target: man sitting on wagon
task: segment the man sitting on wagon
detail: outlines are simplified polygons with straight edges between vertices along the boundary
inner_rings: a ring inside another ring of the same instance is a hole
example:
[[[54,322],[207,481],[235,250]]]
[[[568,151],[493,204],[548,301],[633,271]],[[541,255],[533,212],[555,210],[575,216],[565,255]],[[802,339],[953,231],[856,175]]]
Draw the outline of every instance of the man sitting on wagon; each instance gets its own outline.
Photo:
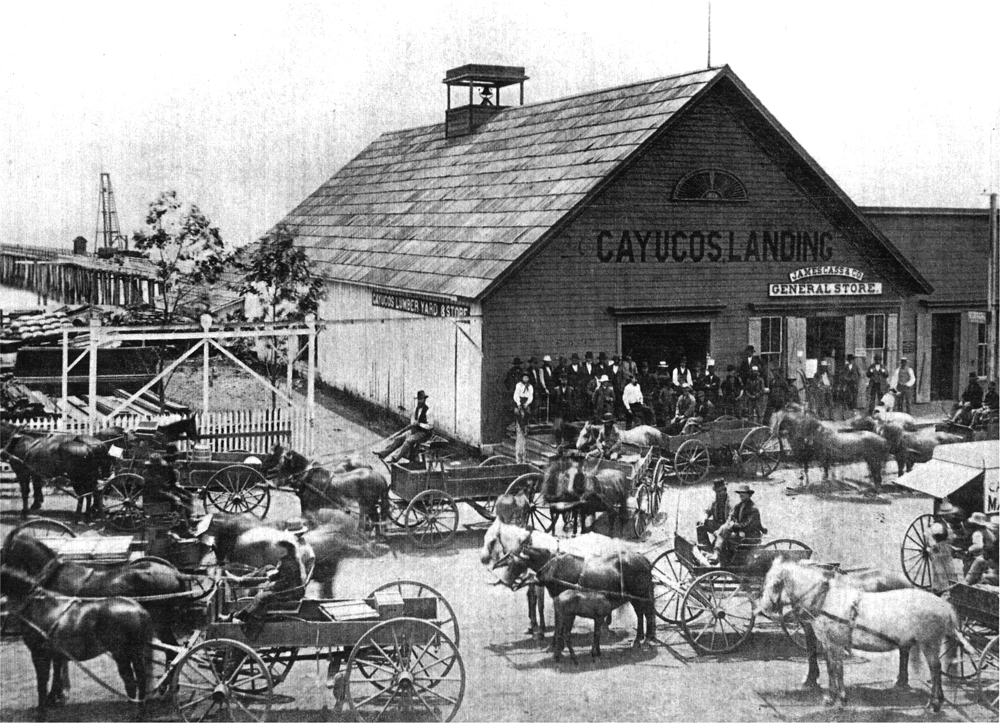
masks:
[[[621,440],[620,435],[615,425],[614,415],[611,413],[605,413],[602,418],[602,428],[599,432],[596,439],[595,448],[599,450],[602,457],[606,459],[617,459],[621,452]]]
[[[753,490],[746,484],[741,484],[735,490],[741,499],[732,510],[728,519],[718,530],[716,536],[714,553],[710,559],[710,563],[726,565],[733,562],[739,548],[759,545],[767,529],[762,526],[760,512],[752,500]]]
[[[147,461],[143,475],[145,486],[143,494],[145,502],[168,502],[173,510],[180,518],[177,528],[178,535],[190,536],[190,527],[193,510],[193,496],[178,485],[176,472],[168,461],[176,458],[176,447],[171,444],[172,450],[168,447],[166,456],[152,452]]]
[[[279,603],[301,600],[305,594],[305,585],[302,575],[302,569],[297,558],[297,551],[294,543],[288,540],[278,540],[277,545],[282,555],[277,568],[267,573],[268,580],[246,607],[233,617],[247,623],[247,633],[251,638],[258,632],[268,609]]]
[[[681,433],[685,428],[690,420],[697,417],[697,401],[692,392],[692,386],[686,383],[681,386],[682,391],[680,396],[676,403],[675,414],[669,426],[669,434],[675,435]]]
[[[705,550],[711,550],[713,547],[710,535],[717,532],[728,520],[732,511],[732,506],[729,499],[725,479],[719,478],[713,482],[714,497],[712,503],[706,508],[703,518],[696,524],[696,533],[698,544]]]

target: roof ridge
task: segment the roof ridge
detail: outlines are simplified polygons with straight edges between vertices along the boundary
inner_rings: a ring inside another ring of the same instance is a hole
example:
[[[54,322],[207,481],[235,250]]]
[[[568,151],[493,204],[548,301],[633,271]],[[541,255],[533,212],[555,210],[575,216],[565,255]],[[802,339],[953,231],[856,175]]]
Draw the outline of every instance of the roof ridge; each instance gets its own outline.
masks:
[[[728,64],[722,66],[691,71],[630,83],[580,93],[516,106],[506,107],[502,110],[517,110],[523,108],[537,108],[541,106],[609,93],[629,88],[652,84],[713,71],[718,72],[730,71]],[[409,127],[381,133],[372,144],[387,136],[411,132],[443,126],[445,122],[437,122],[428,124]]]

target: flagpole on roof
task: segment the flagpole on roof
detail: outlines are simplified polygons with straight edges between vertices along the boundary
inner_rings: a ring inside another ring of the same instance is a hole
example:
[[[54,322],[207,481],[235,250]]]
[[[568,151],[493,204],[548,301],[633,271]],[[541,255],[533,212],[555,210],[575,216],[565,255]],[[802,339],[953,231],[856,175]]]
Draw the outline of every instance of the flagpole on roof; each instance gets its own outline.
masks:
[[[708,0],[708,5],[707,50],[707,68],[711,69],[712,65],[711,64],[711,0]]]

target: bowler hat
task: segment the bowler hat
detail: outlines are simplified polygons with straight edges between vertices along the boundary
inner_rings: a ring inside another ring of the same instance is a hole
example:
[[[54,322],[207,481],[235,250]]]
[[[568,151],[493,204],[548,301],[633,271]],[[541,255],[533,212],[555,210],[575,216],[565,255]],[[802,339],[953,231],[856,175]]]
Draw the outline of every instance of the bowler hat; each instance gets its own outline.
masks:
[[[745,483],[738,485],[735,489],[735,493],[743,493],[747,494],[752,495],[754,494],[754,490],[749,487],[750,486]]]
[[[552,357],[549,355],[545,355],[543,358],[543,362],[550,362],[552,361]]]
[[[593,359],[593,352],[589,351],[588,350],[585,354],[585,359]]]
[[[599,361],[600,360],[605,360],[605,362],[608,358],[606,352],[602,351],[601,351],[598,356]]]
[[[713,480],[713,489],[717,490],[720,489],[725,489],[727,484],[725,478],[720,477]]]
[[[520,357],[514,357],[512,363],[513,365],[518,366],[522,364],[522,361]]]
[[[428,397],[428,396],[423,390],[419,390],[416,394],[416,399],[424,399]]]
[[[602,375],[599,379],[600,384],[601,383],[610,382],[610,378],[606,375]]]
[[[978,376],[976,372],[975,371],[971,371],[969,374],[969,378],[972,379],[976,379]]]
[[[572,352],[571,357],[570,356],[571,361],[579,361],[580,357],[579,358],[579,354],[574,352],[573,354]]]
[[[605,413],[603,416],[601,421],[605,424],[609,424],[614,423],[615,419],[613,413]]]

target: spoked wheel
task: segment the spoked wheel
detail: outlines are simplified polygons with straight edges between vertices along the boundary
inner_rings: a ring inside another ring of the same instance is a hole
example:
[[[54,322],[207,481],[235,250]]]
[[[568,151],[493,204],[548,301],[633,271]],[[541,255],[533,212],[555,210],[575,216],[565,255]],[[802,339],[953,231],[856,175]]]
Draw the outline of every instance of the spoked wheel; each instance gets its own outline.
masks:
[[[933,543],[930,536],[930,528],[935,520],[934,515],[926,514],[918,517],[911,523],[904,536],[900,551],[900,556],[903,573],[909,581],[918,587],[929,589],[931,585],[928,547]]]
[[[246,465],[238,464],[224,467],[209,479],[204,491],[204,505],[206,512],[215,511],[234,514],[248,513],[261,519],[265,517],[269,509],[271,496],[269,484],[260,471]]]
[[[795,611],[791,615],[783,619],[780,624],[783,632],[800,650],[808,651],[808,644],[802,618]]]
[[[650,522],[656,513],[653,510],[653,493],[651,487],[643,482],[636,491],[635,498],[636,508],[633,517],[633,531],[638,539],[642,539]]]
[[[408,501],[398,496],[390,489],[389,496],[390,501],[388,515],[391,521],[399,527],[404,527],[406,519],[406,509],[408,505]]]
[[[472,501],[471,499],[466,501],[480,516],[487,520],[492,521],[495,519],[495,514],[496,498],[490,498],[486,499]]]
[[[479,464],[479,467],[483,467],[507,465],[511,465],[516,463],[515,460],[505,455],[495,455],[488,458]]]
[[[49,538],[72,538],[77,536],[75,532],[67,525],[59,521],[46,518],[35,518],[27,521],[17,527],[15,531],[16,534],[40,539]]]
[[[407,616],[430,620],[449,636],[456,646],[460,643],[460,633],[457,617],[452,607],[441,593],[424,583],[406,580],[400,580],[380,585],[368,595],[369,600],[379,593],[385,591],[397,591],[404,600],[415,600],[419,602],[410,603],[412,607],[405,610]]]
[[[386,621],[368,630],[356,643],[348,660],[344,694],[359,721],[421,720],[451,721],[461,706],[465,690],[465,668],[457,646],[440,628],[425,620],[404,617]]]
[[[945,665],[945,658],[948,652],[947,645],[943,646],[941,651],[942,671],[947,677],[958,680],[965,680],[974,678],[977,674],[980,655],[985,650],[994,631],[978,622],[967,617],[960,615],[959,631],[978,653],[974,657],[961,644],[955,645],[954,657],[950,665]]]
[[[674,550],[670,549],[659,556],[653,561],[654,606],[656,615],[666,622],[673,624],[679,624],[682,617],[682,601],[695,576],[682,563]]]
[[[710,455],[707,446],[698,439],[688,439],[678,448],[674,459],[674,471],[681,484],[687,485],[694,484],[702,480],[707,476],[710,466]]]
[[[440,490],[426,490],[415,496],[405,510],[404,525],[413,543],[419,547],[427,548],[443,546],[452,540],[458,526],[459,515],[456,503],[450,496]]]
[[[803,542],[789,538],[782,538],[768,542],[761,546],[759,550],[799,551],[812,552],[812,548]],[[800,558],[804,556],[797,555],[793,557]]]
[[[754,616],[751,590],[745,580],[727,571],[720,570],[707,573],[694,580],[681,602],[681,626],[684,636],[699,654],[719,654],[736,650],[748,639],[754,623]]]
[[[171,682],[172,697],[183,721],[197,721],[226,719],[236,721],[266,721],[270,712],[273,694],[273,684],[267,665],[253,649],[236,641],[219,639],[205,641],[198,644],[183,656],[177,664]]]
[[[297,659],[299,651],[297,647],[260,648],[257,651],[270,673],[273,687],[284,681]],[[259,682],[255,679],[253,683],[259,687]],[[260,692],[256,689],[252,689],[248,692]]]
[[[507,488],[506,494],[513,495],[520,493],[525,494],[529,501],[529,521],[528,526],[533,529],[542,530],[548,530],[552,524],[552,513],[549,507],[544,505],[544,500],[541,492],[542,472],[524,474],[514,480]]]
[[[1000,668],[998,668],[998,637],[994,637],[986,647],[981,656],[978,664],[977,681],[979,699],[981,703],[991,709],[994,713],[998,713],[998,688],[1000,688]]]
[[[142,494],[145,480],[139,474],[131,473],[119,473],[111,478],[106,484],[102,493],[105,512],[109,525],[115,529],[124,532],[133,532],[139,530],[145,523]]]
[[[776,470],[780,462],[780,455],[781,451],[778,438],[766,427],[757,427],[749,432],[744,438],[739,447],[738,456],[741,473],[745,476],[765,478]]]

